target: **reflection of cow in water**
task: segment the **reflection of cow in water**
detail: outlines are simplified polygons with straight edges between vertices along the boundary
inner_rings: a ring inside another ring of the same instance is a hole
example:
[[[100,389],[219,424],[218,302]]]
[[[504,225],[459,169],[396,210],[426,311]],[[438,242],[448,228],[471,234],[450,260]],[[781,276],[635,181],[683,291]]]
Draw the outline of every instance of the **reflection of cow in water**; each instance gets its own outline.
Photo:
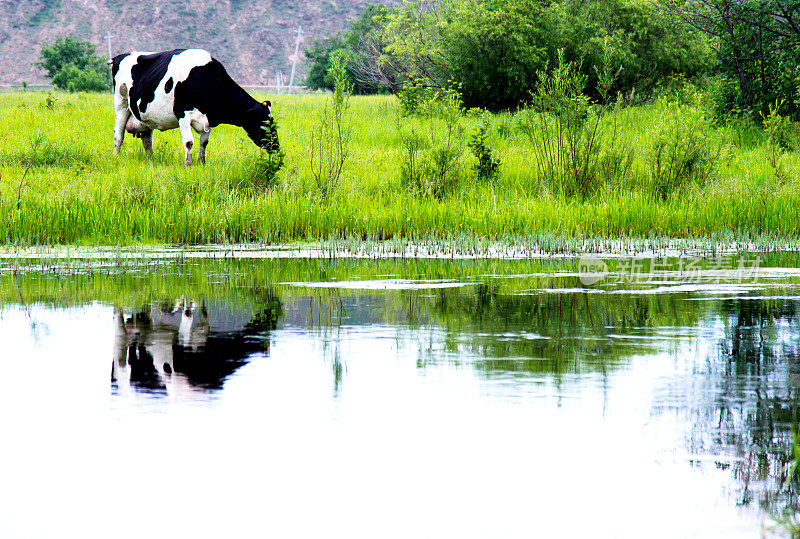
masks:
[[[149,307],[137,310],[127,319],[119,308],[114,310],[116,332],[112,373],[112,386],[122,394],[132,389],[149,393],[192,396],[197,393],[220,389],[226,378],[257,353],[266,354],[269,349],[269,331],[275,328],[282,311],[280,300],[273,297],[266,307],[254,314],[235,305],[212,304],[209,308],[204,300],[199,303],[183,300],[172,303],[157,302]]]

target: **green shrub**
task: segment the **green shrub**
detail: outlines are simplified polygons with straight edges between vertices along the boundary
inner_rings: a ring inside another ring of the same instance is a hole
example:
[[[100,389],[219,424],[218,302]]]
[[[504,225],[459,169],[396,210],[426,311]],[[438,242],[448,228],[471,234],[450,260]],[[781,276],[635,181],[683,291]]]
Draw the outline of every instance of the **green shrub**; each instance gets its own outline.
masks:
[[[41,48],[40,60],[36,65],[44,69],[56,88],[72,92],[81,91],[102,91],[109,90],[110,72],[102,57],[97,55],[95,46],[87,42],[81,41],[71,36],[59,37],[51,44],[43,44]]]
[[[677,22],[648,3],[619,0],[559,0],[551,2],[536,0],[412,0],[392,8],[382,19],[380,51],[357,49],[358,56],[372,59],[373,74],[378,77],[390,72],[393,78],[405,80],[423,79],[427,87],[443,87],[449,79],[458,83],[466,106],[498,110],[512,110],[525,105],[538,80],[538,74],[557,61],[558,51],[563,49],[586,78],[585,88],[590,97],[603,100],[597,68],[603,63],[607,47],[611,50],[614,63],[621,68],[614,80],[613,92],[648,94],[668,77],[677,73],[693,76],[708,71],[712,63],[711,51],[707,41],[691,29]]]
[[[538,72],[540,82],[531,94],[531,107],[521,112],[519,125],[531,143],[540,180],[552,190],[565,196],[589,197],[598,186],[597,164],[600,152],[601,134],[599,130],[600,120],[600,111],[583,92],[587,78],[574,63],[564,63],[563,49],[558,56],[558,65],[550,72]]]
[[[665,111],[653,137],[648,155],[650,178],[650,193],[658,199],[665,199],[674,193],[686,187],[692,182],[703,185],[715,168],[720,149],[711,138],[708,131],[708,125],[698,106],[690,106],[675,102],[670,102],[665,105]]]
[[[404,159],[401,178],[409,190],[442,199],[459,185],[460,177],[460,159],[465,150],[464,137],[464,130],[460,123],[463,113],[463,107],[460,95],[456,89],[446,89],[426,94],[428,97],[415,105],[416,115],[423,117],[428,129],[427,137],[421,136],[412,126],[409,131],[400,126]],[[398,121],[402,122],[403,112],[402,110]]]
[[[107,73],[91,70],[82,70],[73,64],[68,64],[60,69],[52,78],[52,82],[55,87],[66,90],[70,92],[87,91],[101,92],[108,90],[108,77]]]
[[[435,90],[428,86],[420,79],[413,79],[403,83],[402,89],[397,95],[399,101],[401,114],[404,116],[410,116],[420,114],[427,103],[436,98],[436,94]]]
[[[774,104],[769,105],[767,115],[761,114],[762,123],[766,134],[768,143],[775,151],[790,150],[794,151],[798,150],[798,142],[799,134],[797,125],[790,118],[779,113],[784,102],[776,100]]]
[[[330,99],[326,99],[323,109],[319,112],[310,137],[310,168],[317,190],[323,198],[327,197],[337,185],[349,153],[351,127],[345,116],[350,104],[353,88],[347,72],[347,59],[344,54],[334,56],[331,61],[330,74],[334,81],[334,92]]]
[[[250,169],[249,178],[250,186],[254,187],[260,190],[272,188],[277,183],[278,174],[284,165],[285,157],[285,152],[282,150],[271,152],[264,149],[260,149]]]
[[[471,136],[468,145],[476,161],[473,169],[477,178],[482,181],[486,181],[494,179],[498,173],[500,161],[492,155],[492,149],[486,144],[487,132],[486,125],[489,119],[487,115],[477,126],[477,132]]]

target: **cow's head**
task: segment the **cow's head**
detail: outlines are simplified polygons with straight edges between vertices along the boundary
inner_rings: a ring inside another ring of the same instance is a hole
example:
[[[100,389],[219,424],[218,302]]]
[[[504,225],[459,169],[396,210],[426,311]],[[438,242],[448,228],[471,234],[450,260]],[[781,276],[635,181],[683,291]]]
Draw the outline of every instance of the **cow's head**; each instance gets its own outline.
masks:
[[[277,132],[277,125],[271,111],[271,104],[269,100],[258,104],[249,111],[246,125],[244,127],[248,135],[255,144],[271,153],[279,150],[279,144]]]

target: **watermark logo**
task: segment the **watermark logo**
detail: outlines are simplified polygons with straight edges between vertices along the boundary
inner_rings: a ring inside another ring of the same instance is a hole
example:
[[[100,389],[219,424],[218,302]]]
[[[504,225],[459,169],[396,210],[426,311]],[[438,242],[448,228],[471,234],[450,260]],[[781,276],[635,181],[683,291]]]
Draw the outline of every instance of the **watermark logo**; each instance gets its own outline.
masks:
[[[726,256],[710,258],[684,256],[676,258],[642,257],[620,258],[608,261],[596,256],[587,255],[580,257],[578,275],[584,287],[599,284],[619,284],[630,283],[651,285],[661,283],[680,284],[744,283],[758,279],[761,262],[761,257],[740,257]]]
[[[578,273],[581,283],[586,286],[590,286],[599,282],[607,278],[610,273],[609,269],[605,261],[597,257],[587,256],[582,256],[579,260],[579,273]]]

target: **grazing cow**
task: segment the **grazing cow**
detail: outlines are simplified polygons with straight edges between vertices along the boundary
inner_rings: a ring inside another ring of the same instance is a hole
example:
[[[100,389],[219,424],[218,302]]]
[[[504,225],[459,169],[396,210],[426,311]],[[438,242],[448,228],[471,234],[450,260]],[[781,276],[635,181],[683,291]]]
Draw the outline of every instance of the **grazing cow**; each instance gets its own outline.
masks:
[[[207,51],[199,49],[178,49],[157,53],[133,52],[116,56],[110,61],[114,83],[115,131],[115,153],[119,151],[126,131],[142,139],[145,151],[152,152],[152,134],[155,129],[162,131],[179,127],[185,152],[185,166],[191,166],[191,149],[193,145],[192,128],[200,135],[199,161],[205,163],[205,152],[212,128],[224,123],[242,127],[255,144],[271,152],[278,150],[277,132],[269,101],[258,102],[232,80],[220,62],[213,58]]]

